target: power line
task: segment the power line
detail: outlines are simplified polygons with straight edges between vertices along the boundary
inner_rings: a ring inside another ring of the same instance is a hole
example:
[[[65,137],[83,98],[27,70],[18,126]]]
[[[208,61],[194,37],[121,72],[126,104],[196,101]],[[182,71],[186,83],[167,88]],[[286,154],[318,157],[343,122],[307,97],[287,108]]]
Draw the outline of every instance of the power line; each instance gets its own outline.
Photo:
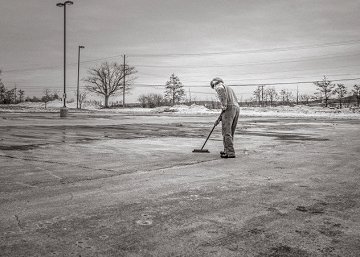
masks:
[[[265,83],[247,84],[242,84],[228,85],[231,86],[257,86],[275,85],[283,85],[300,84],[307,84],[317,82],[319,81],[299,81],[297,82],[287,82],[269,83]],[[343,79],[331,80],[331,82],[348,81],[360,80],[360,76],[359,78],[353,78]]]
[[[229,84],[229,86],[240,87],[253,86],[257,86],[276,85],[283,85],[302,84],[311,84],[315,82],[317,82],[317,80],[312,80],[314,81],[304,81],[286,82],[266,83],[239,84]],[[329,80],[332,82],[349,81],[351,81],[360,80],[360,77],[356,78],[345,78],[333,80]],[[141,85],[145,85],[155,87],[163,87],[166,85],[156,84],[157,85],[151,84],[139,84]],[[208,86],[201,86],[203,85],[196,86],[192,85],[188,86],[189,85],[182,85],[185,87],[201,88],[206,87],[210,87]],[[138,84],[134,84],[135,87]]]
[[[344,66],[326,67],[319,68],[313,69],[315,68],[304,69],[290,70],[284,71],[280,71],[264,72],[260,72],[242,73],[237,74],[240,75],[255,75],[260,73],[263,74],[281,73],[301,72],[306,71],[310,71],[308,70],[314,71],[318,70],[331,69],[343,68],[356,67],[360,65],[344,65]]]
[[[298,46],[294,46],[278,48],[259,49],[251,50],[234,51],[222,52],[204,53],[170,54],[131,54],[127,56],[136,57],[153,57],[160,56],[158,57],[185,56],[196,56],[217,55],[240,54],[258,53],[267,52],[272,52],[283,51],[298,50],[337,46],[356,44],[360,43],[360,39],[358,40],[351,40],[347,41],[333,42],[321,44],[306,45]],[[9,73],[14,72],[34,71],[41,70],[51,69],[55,69],[63,67],[62,65],[56,65],[54,66],[45,66],[33,68],[18,69],[10,70],[4,70],[3,72]],[[95,62],[101,60],[111,59],[116,58],[123,57],[123,55],[117,55],[113,56],[83,61],[80,63],[88,63]],[[177,66],[169,66],[139,65],[135,66],[142,67],[179,67]],[[240,64],[236,66],[251,65],[257,65],[256,63],[252,64]],[[67,65],[69,66],[77,65],[77,63],[71,63]],[[268,62],[265,64],[271,64],[275,62]],[[286,58],[284,61],[278,61],[281,62],[286,62]],[[351,52],[347,55],[353,55]],[[355,55],[359,55],[359,53],[354,53]],[[225,67],[222,64],[221,67]],[[206,66],[200,66],[205,68]],[[218,66],[212,66],[214,67],[220,67]],[[321,56],[318,58],[322,58]]]
[[[295,46],[284,47],[274,48],[267,48],[263,49],[247,50],[236,51],[218,52],[197,53],[177,54],[129,54],[129,56],[134,57],[154,57],[159,56],[163,57],[170,56],[197,56],[212,55],[235,54],[244,54],[259,53],[268,52],[285,51],[298,50],[309,49],[325,47],[339,46],[346,45],[356,44],[360,43],[360,39],[358,40],[352,40],[346,41],[332,42],[320,44],[305,45]]]
[[[314,68],[296,70],[284,71],[265,72],[261,72],[261,74],[277,73],[280,72],[282,73],[287,72],[291,72],[313,70],[331,69],[342,68],[356,67],[360,65],[342,65],[344,66],[339,66],[327,67],[312,69]],[[30,69],[16,70],[2,71],[9,73],[13,72],[32,71],[40,70],[45,69],[60,68],[57,66],[54,66],[50,67],[43,67]],[[203,66],[197,65],[199,66],[192,66],[198,68],[221,67],[225,67],[232,66],[230,67],[244,66],[251,65],[249,64],[238,64],[240,65],[233,64],[235,65],[213,66]],[[148,66],[142,65],[144,67],[148,67],[169,68],[173,67],[182,68],[179,66]],[[142,72],[140,71],[139,73],[152,76],[161,76],[159,75]],[[242,73],[238,75],[250,75],[257,74],[260,72],[255,72],[253,73]],[[185,69],[187,68],[191,68],[191,66],[187,66],[185,67],[181,67]],[[265,64],[271,64],[273,63],[269,62]],[[356,55],[360,55],[360,54],[356,54]],[[272,62],[275,63],[277,63],[276,62]],[[141,65],[137,65],[140,66],[142,66]]]
[[[192,65],[184,64],[186,65],[182,68],[196,68],[227,67],[238,67],[243,66],[264,65],[270,65],[283,63],[294,62],[299,62],[308,61],[319,60],[328,59],[343,58],[349,56],[359,56],[360,54],[359,52],[352,52],[345,55],[339,55],[341,54],[335,55],[323,55],[311,57],[296,58],[292,59],[281,59],[276,61],[266,62],[252,62],[239,64],[209,65]],[[159,68],[181,68],[181,66],[179,65],[148,65],[134,64],[134,66],[138,67]]]

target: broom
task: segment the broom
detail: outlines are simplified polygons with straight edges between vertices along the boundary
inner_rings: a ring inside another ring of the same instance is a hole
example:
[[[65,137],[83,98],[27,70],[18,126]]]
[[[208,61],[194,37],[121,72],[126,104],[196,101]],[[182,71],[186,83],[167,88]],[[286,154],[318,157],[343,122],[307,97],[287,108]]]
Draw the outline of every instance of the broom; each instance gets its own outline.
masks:
[[[214,129],[221,120],[222,116],[222,115],[224,112],[224,110],[223,110],[220,115],[213,127],[208,136],[206,140],[201,149],[195,149],[191,152],[198,153],[210,153],[209,150],[205,149],[203,149],[208,140]]]

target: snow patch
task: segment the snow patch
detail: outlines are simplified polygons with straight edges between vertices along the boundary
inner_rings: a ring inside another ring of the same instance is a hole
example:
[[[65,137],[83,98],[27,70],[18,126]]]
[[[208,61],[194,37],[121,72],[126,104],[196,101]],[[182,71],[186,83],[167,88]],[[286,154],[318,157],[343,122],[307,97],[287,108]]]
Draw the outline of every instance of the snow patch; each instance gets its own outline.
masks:
[[[259,107],[241,107],[240,115],[244,116],[265,117],[301,117],[328,118],[351,119],[360,119],[360,113],[359,108],[355,109],[346,108],[340,109],[334,109],[319,107],[311,107],[303,105],[298,105],[296,106]],[[195,115],[218,114],[222,111],[219,109],[209,109],[204,106],[194,104],[189,106],[185,105],[164,106],[155,108],[142,108],[138,107],[126,108],[101,108],[100,106],[90,103],[86,103],[82,105],[82,111],[93,111],[111,113],[166,113]],[[63,102],[56,100],[47,103],[47,107],[45,110],[45,104],[41,102],[25,102],[17,104],[0,105],[0,112],[59,112],[59,109],[63,106]],[[76,112],[76,102],[66,104],[70,112]]]

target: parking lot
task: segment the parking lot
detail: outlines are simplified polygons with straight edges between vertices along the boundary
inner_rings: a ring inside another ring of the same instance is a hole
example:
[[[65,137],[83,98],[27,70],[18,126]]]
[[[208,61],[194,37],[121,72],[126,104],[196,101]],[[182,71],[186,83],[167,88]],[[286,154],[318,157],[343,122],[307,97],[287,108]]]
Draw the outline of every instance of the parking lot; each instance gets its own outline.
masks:
[[[58,113],[0,113],[0,192],[0,256],[360,256],[360,159],[359,120],[316,118],[240,117],[235,139],[236,159],[220,159],[219,152],[222,148],[221,129],[217,127],[205,147],[211,153],[191,153],[194,148],[201,148],[216,118],[216,114],[194,115],[143,113],[116,113],[84,112],[70,113],[67,118],[60,118]]]

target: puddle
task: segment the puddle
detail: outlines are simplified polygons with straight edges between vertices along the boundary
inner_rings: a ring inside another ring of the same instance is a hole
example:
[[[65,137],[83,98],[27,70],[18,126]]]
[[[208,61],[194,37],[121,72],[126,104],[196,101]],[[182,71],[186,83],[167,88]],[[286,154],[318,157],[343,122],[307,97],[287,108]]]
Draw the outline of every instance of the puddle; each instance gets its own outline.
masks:
[[[327,141],[330,139],[325,138],[321,138],[313,137],[306,135],[299,134],[281,133],[273,133],[267,132],[269,133],[256,132],[252,132],[244,131],[240,134],[243,135],[252,135],[257,136],[274,137],[278,140],[293,141],[291,140],[304,141]]]
[[[39,147],[41,146],[45,146],[43,145],[36,145],[33,144],[29,145],[10,145],[8,146],[0,145],[0,150],[6,150],[4,151],[13,150],[23,151],[26,150],[31,150]]]

